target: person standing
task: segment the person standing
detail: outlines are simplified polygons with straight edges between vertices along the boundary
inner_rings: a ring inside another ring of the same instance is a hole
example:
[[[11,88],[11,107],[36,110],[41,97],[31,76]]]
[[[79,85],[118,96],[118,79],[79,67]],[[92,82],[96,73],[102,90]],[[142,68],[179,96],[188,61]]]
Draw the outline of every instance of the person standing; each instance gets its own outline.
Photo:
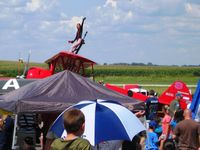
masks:
[[[178,123],[183,120],[184,120],[183,113],[184,111],[181,109],[180,109],[176,111],[172,120],[170,123],[170,128],[171,126],[172,131],[172,133]]]
[[[2,139],[3,143],[2,146],[2,150],[11,150],[12,146],[13,131],[14,129],[14,119],[9,115],[8,114],[3,123],[2,133],[3,131],[3,141]]]
[[[151,120],[155,119],[156,115],[157,115],[158,105],[158,99],[159,98],[155,97],[155,94],[154,90],[150,90],[149,92],[149,96],[146,101],[146,118],[147,120]]]
[[[159,138],[160,144],[160,148],[161,150],[163,149],[163,145],[166,140],[170,138],[171,131],[170,127],[171,117],[169,114],[169,107],[168,105],[164,105],[163,110],[164,116],[162,120],[162,133],[160,137]]]
[[[191,111],[189,109],[185,109],[184,112],[184,120],[178,123],[174,130],[173,138],[177,141],[177,145],[178,149],[185,150],[196,150],[200,149],[200,124],[191,119]]]
[[[155,121],[151,121],[149,124],[149,126],[147,138],[145,142],[146,144],[146,148],[144,149],[149,150],[158,150],[159,149],[158,146],[158,137],[156,133],[154,131],[156,126],[156,122]]]
[[[170,106],[169,111],[170,109],[169,113],[170,111],[170,116],[173,117],[175,113],[179,108],[180,110],[180,101],[182,98],[182,94],[180,93],[176,93],[176,99],[171,101],[170,104]]]
[[[68,43],[72,43],[71,49],[69,51],[76,54],[78,53],[79,47],[82,43],[83,42],[84,44],[83,38],[82,40],[82,35],[84,22],[86,18],[85,16],[82,20],[82,21],[81,25],[80,23],[76,23],[78,24],[76,25],[77,29],[76,35],[74,39],[75,40],[68,41]]]
[[[67,136],[63,139],[59,138],[60,139],[55,139],[51,145],[51,150],[68,150],[66,149],[73,150],[91,150],[92,148],[88,140],[80,138],[84,132],[85,128],[85,117],[83,113],[78,109],[72,109],[74,108],[67,110],[64,114],[63,118],[64,122],[64,127],[67,132]]]

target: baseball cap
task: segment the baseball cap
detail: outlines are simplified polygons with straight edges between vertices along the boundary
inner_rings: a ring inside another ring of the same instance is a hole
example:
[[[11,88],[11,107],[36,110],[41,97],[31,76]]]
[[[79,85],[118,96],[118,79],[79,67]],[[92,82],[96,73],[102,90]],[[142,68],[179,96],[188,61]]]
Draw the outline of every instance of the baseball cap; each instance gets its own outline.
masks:
[[[155,128],[157,125],[157,123],[153,120],[149,122],[149,127]]]
[[[176,93],[176,97],[182,97],[182,94],[180,93]]]

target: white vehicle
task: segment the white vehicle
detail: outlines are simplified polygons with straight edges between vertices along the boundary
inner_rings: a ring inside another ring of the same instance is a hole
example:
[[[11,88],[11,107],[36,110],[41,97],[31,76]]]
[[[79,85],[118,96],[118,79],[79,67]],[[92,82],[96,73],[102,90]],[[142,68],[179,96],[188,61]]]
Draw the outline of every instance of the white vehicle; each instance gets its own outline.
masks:
[[[129,89],[129,90],[136,93],[140,93],[146,96],[148,96],[148,91],[146,89],[138,88],[133,88]]]

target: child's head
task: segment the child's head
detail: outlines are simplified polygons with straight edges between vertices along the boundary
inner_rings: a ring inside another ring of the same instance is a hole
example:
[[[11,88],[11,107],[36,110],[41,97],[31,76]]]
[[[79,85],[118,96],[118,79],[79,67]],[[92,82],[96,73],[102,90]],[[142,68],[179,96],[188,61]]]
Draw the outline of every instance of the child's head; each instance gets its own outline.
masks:
[[[75,108],[71,109],[70,109],[65,112],[63,116],[64,124],[65,130],[66,128],[67,133],[72,133],[78,135],[76,136],[81,136],[83,134],[85,126],[85,119],[84,114],[78,109],[73,109]]]
[[[152,120],[149,122],[149,128],[154,130],[155,129],[157,125],[156,121]]]
[[[175,150],[176,149],[174,141],[172,139],[169,139],[165,140],[165,141],[163,145],[163,150]]]
[[[168,105],[164,105],[163,108],[163,112],[168,114],[169,112],[169,106]]]

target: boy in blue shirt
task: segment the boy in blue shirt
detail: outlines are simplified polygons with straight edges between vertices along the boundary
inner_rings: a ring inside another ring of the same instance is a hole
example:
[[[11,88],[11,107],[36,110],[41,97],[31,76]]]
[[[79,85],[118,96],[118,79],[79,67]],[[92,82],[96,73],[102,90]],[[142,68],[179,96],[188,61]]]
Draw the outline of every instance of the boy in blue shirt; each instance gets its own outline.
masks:
[[[159,149],[158,146],[158,137],[156,133],[155,134],[154,130],[156,126],[156,122],[154,121],[150,121],[149,126],[147,137],[145,142],[146,144],[145,149],[148,150],[158,150]]]

